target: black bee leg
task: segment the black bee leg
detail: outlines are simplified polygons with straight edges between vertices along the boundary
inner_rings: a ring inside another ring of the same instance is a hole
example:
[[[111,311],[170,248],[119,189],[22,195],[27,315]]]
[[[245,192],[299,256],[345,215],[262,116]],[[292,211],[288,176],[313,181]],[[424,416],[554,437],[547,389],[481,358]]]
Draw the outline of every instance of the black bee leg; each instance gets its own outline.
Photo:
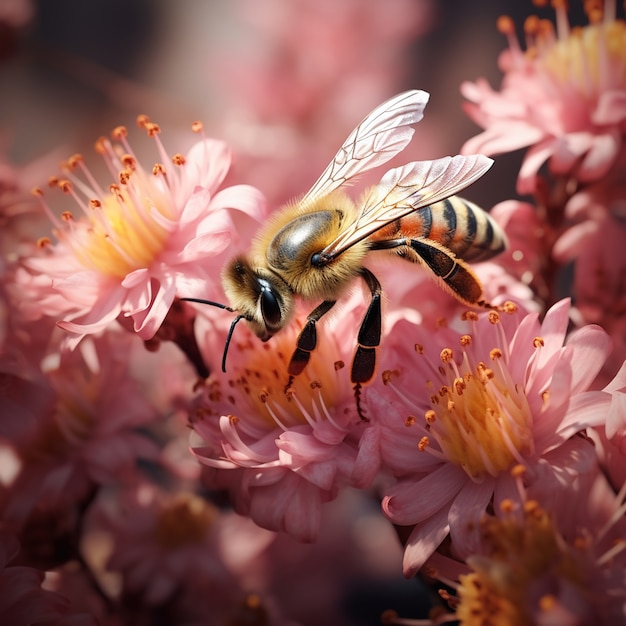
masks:
[[[324,315],[335,305],[336,301],[324,301],[307,316],[307,320],[297,339],[296,348],[292,356],[288,367],[289,379],[285,389],[285,393],[289,390],[295,376],[299,375],[303,371],[310,359],[311,352],[316,348],[317,342],[316,322]]]
[[[351,380],[354,385],[354,390],[358,413],[362,419],[366,419],[361,409],[360,400],[362,385],[370,381],[374,374],[376,362],[376,349],[380,343],[382,328],[381,296],[382,290],[379,281],[368,269],[362,267],[361,276],[366,283],[371,293],[372,298],[359,329],[357,350],[353,359],[351,373]]]
[[[424,264],[439,278],[452,294],[465,303],[475,306],[481,306],[492,308],[483,298],[483,292],[481,284],[476,275],[466,262],[458,258],[446,248],[436,243],[422,239],[410,239],[410,247]]]

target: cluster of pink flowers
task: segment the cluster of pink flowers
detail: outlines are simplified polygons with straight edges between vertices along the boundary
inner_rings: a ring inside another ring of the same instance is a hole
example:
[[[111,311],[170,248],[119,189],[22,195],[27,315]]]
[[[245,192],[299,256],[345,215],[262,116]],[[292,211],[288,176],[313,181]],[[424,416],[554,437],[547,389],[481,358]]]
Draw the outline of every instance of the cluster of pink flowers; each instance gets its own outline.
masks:
[[[232,152],[224,141],[205,137],[201,123],[192,124],[201,137],[185,155],[167,152],[158,124],[141,115],[137,121],[156,149],[155,164],[145,164],[127,127],[120,127],[94,145],[111,177],[106,183],[80,154],[63,162],[62,172],[34,190],[34,201],[51,224],[51,232],[27,239],[14,224],[22,194],[0,196],[3,223],[20,236],[19,245],[2,236],[0,364],[0,623],[98,625],[157,623],[207,625],[330,623],[321,605],[339,606],[337,578],[387,569],[388,547],[375,547],[378,535],[397,535],[397,573],[426,576],[442,598],[427,618],[434,625],[454,618],[462,624],[614,624],[626,621],[626,292],[625,203],[626,27],[609,3],[587,3],[590,24],[570,28],[564,3],[556,2],[557,24],[529,17],[524,50],[508,17],[498,23],[510,42],[500,61],[505,80],[497,92],[483,80],[462,85],[469,115],[484,128],[462,151],[494,154],[527,147],[517,189],[529,199],[505,199],[490,212],[506,233],[510,248],[500,257],[474,265],[491,307],[470,309],[443,290],[422,269],[401,259],[379,262],[374,252],[365,259],[386,295],[375,379],[356,390],[349,371],[370,297],[354,285],[317,324],[318,341],[302,374],[291,376],[288,368],[298,336],[318,302],[299,301],[290,324],[263,343],[227,304],[219,276],[230,257],[247,251],[255,231],[272,212],[260,188],[228,183]],[[309,94],[288,88],[290,114],[313,119],[321,92],[336,76],[325,74]],[[345,2],[344,21],[360,14],[364,30],[381,33],[374,21],[384,3],[361,15],[356,2]],[[262,114],[279,117],[261,80],[247,85]],[[318,42],[320,24],[294,9],[284,20],[302,20],[301,30]],[[385,624],[418,624],[388,607]],[[356,62],[330,45],[315,52]],[[408,39],[414,29],[399,22],[388,26]],[[272,88],[281,93],[279,65],[274,68]],[[282,47],[295,44],[283,30]],[[184,301],[205,298],[212,307]],[[571,280],[562,270],[573,263]]]

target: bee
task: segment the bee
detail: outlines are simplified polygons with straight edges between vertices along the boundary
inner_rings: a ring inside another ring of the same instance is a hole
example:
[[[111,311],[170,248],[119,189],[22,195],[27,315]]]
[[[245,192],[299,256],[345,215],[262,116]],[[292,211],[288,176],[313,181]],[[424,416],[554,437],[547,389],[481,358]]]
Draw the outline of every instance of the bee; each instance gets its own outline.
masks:
[[[472,306],[491,306],[484,300],[482,286],[467,262],[489,259],[506,248],[505,235],[485,211],[456,194],[484,174],[493,162],[483,155],[454,156],[428,161],[412,162],[390,170],[355,203],[342,188],[357,176],[386,162],[404,149],[414,135],[413,125],[421,120],[430,94],[420,90],[411,90],[397,95],[375,108],[352,132],[312,188],[299,200],[286,205],[276,213],[259,233],[248,256],[238,256],[228,263],[222,274],[223,287],[231,306],[193,298],[185,299],[216,306],[238,314],[232,322],[224,348],[221,370],[226,371],[226,356],[235,326],[243,318],[261,341],[267,341],[291,321],[297,297],[309,301],[321,301],[308,316],[298,337],[288,368],[289,380],[286,389],[305,368],[317,344],[317,324],[333,307],[351,282],[357,278],[363,279],[371,297],[357,335],[357,346],[350,369],[359,416],[363,417],[359,401],[362,386],[370,381],[374,374],[382,326],[381,285],[375,275],[363,265],[367,256],[376,252],[395,256],[427,268],[443,287],[462,302]]]

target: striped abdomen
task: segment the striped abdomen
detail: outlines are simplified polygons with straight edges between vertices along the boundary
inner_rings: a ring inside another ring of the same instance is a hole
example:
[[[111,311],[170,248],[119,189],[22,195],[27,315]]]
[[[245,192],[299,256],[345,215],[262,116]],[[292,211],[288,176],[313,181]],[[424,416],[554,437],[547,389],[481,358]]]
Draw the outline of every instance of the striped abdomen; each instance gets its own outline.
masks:
[[[420,209],[411,214],[393,222],[375,234],[375,240],[400,237],[423,238],[433,240],[443,245],[459,257],[470,262],[487,260],[501,252],[507,247],[506,236],[502,230],[489,215],[475,204],[457,196],[453,196],[447,199]]]

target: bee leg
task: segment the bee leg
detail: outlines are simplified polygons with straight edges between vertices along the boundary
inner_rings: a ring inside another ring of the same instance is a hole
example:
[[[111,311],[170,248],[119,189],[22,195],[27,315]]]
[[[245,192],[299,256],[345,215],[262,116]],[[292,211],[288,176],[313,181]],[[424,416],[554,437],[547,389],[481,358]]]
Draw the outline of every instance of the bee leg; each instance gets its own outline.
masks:
[[[368,269],[362,267],[361,276],[369,288],[371,295],[371,300],[360,327],[357,340],[358,344],[352,364],[351,375],[351,380],[354,385],[355,398],[359,415],[362,419],[366,420],[360,405],[361,389],[364,384],[370,381],[374,374],[376,362],[376,349],[380,343],[382,328],[381,296],[382,290],[379,281]]]
[[[410,239],[410,247],[419,258],[417,259],[425,265],[441,280],[443,285],[455,296],[461,301],[473,306],[482,306],[492,309],[492,306],[484,300],[482,286],[477,276],[467,263],[461,259],[456,257],[452,252],[442,245],[436,242],[424,239]]]
[[[324,315],[335,305],[336,301],[324,301],[319,305],[307,316],[307,320],[298,337],[295,349],[288,366],[289,379],[284,391],[287,392],[291,386],[295,377],[301,373],[309,362],[311,353],[316,348],[317,342],[316,322]]]

